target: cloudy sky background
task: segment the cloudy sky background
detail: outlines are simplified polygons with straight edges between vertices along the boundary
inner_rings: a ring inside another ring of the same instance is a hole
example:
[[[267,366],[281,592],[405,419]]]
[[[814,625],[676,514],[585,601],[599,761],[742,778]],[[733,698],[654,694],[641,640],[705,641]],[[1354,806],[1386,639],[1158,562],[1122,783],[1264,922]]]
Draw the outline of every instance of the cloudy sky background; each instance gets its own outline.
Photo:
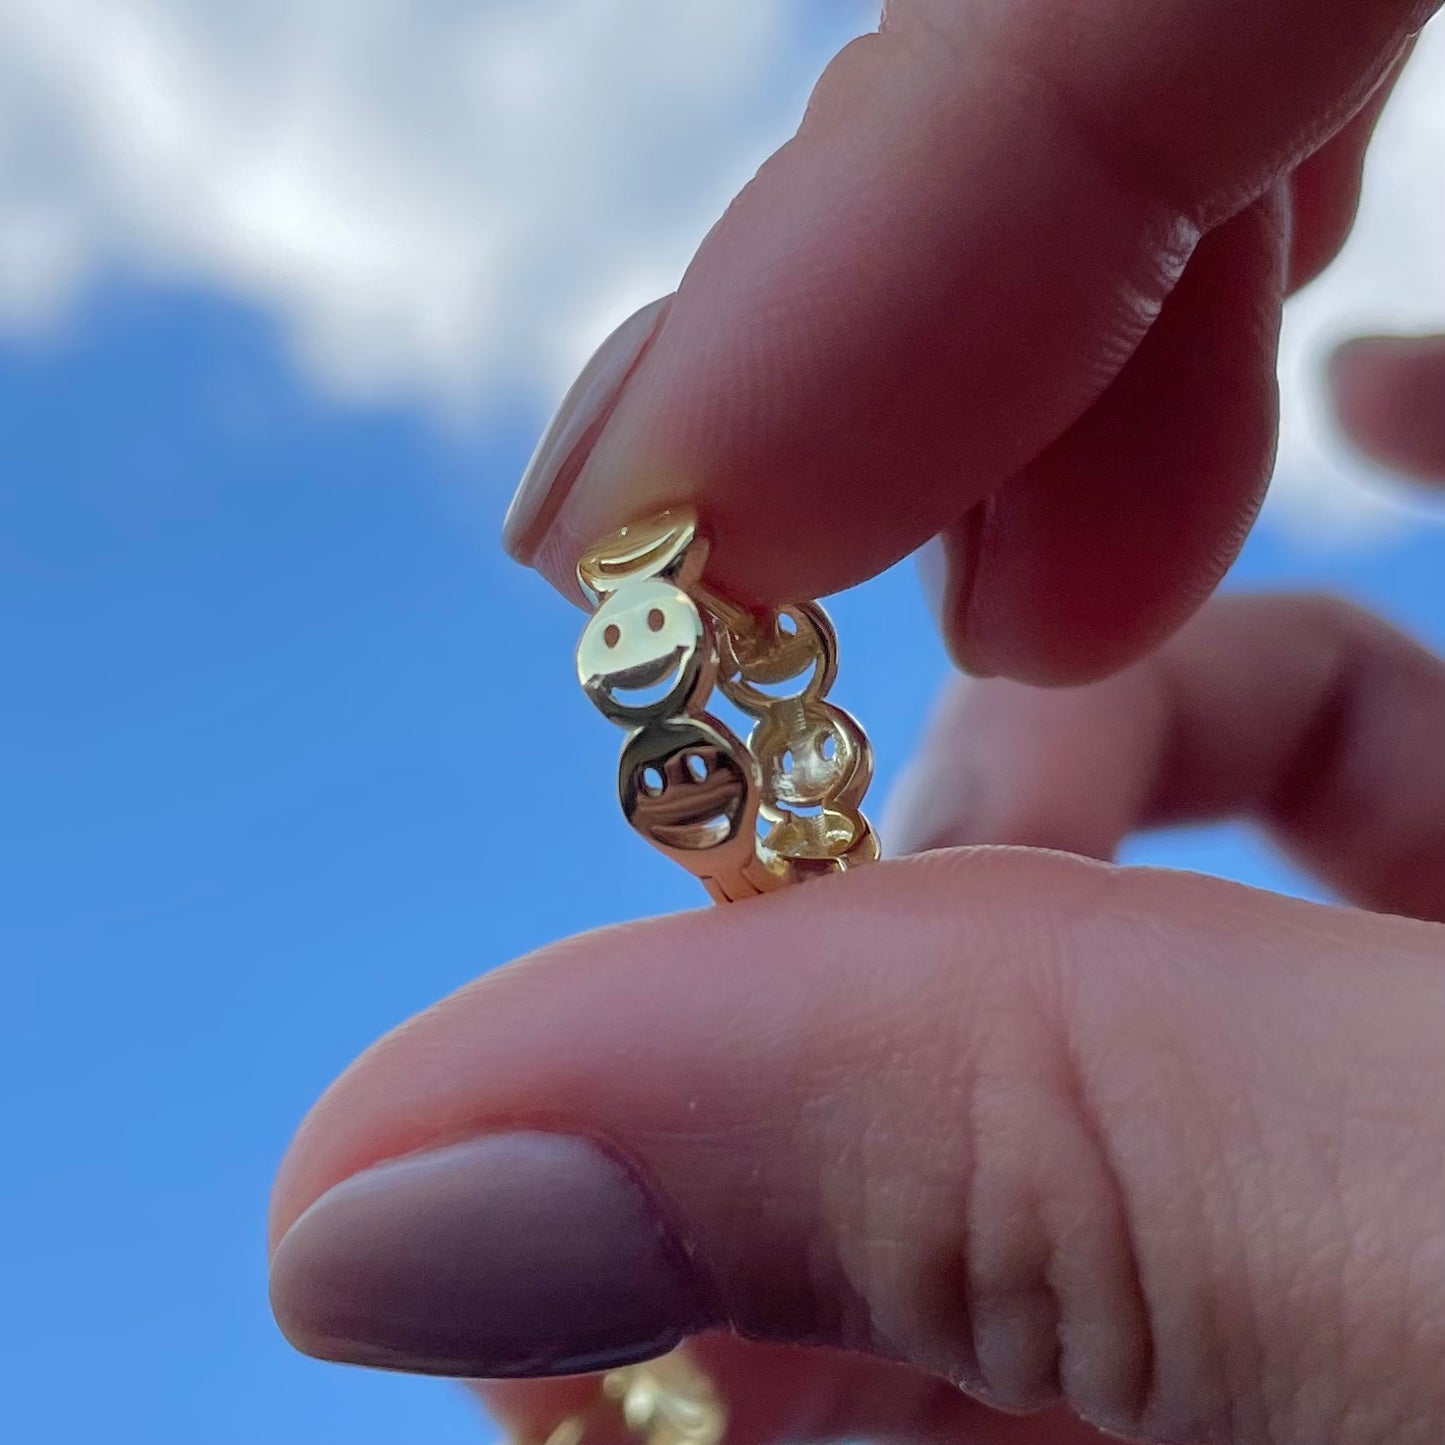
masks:
[[[0,129],[8,153],[0,174],[0,306],[11,326],[52,326],[99,271],[115,266],[212,285],[260,306],[279,320],[316,385],[355,396],[404,394],[427,406],[476,408],[514,386],[554,393],[610,323],[674,284],[694,246],[733,193],[794,124],[825,55],[871,23],[870,7],[855,0],[782,5],[773,0],[479,0],[252,0],[0,0]]]
[[[694,882],[632,838],[614,805],[617,738],[578,694],[569,655],[578,614],[497,547],[501,511],[547,412],[593,344],[635,306],[673,286],[698,240],[757,164],[794,126],[824,60],[875,16],[854,0],[0,0],[0,773],[0,1096],[8,1100],[0,1232],[10,1243],[0,1324],[7,1438],[49,1445],[473,1445],[489,1437],[462,1393],[443,1384],[304,1361],[283,1343],[266,1308],[262,1222],[273,1169],[309,1101],[377,1035],[465,981],[559,936],[700,901]],[[1383,120],[1349,253],[1291,306],[1285,339],[1285,437],[1274,499],[1226,585],[1344,591],[1441,649],[1443,526],[1397,501],[1338,445],[1318,409],[1317,370],[1330,342],[1357,329],[1445,327],[1445,31],[1434,27]],[[945,664],[907,564],[832,603],[845,653],[837,697],[863,718],[877,747],[879,801],[910,750]],[[1243,824],[1135,839],[1126,857],[1304,893],[1311,888]]]
[[[115,271],[216,288],[272,316],[312,385],[359,401],[398,398],[449,421],[482,419],[501,402],[555,397],[598,338],[637,305],[672,287],[707,227],[764,156],[790,132],[824,57],[874,22],[876,7],[861,0],[688,0],[249,0],[0,0],[0,326],[31,333],[64,324],[95,279]],[[1319,405],[1318,363],[1329,342],[1358,328],[1445,325],[1445,27],[1429,29],[1379,130],[1357,233],[1339,263],[1291,307],[1284,347],[1285,413],[1275,513],[1329,544],[1401,521],[1334,440]]]

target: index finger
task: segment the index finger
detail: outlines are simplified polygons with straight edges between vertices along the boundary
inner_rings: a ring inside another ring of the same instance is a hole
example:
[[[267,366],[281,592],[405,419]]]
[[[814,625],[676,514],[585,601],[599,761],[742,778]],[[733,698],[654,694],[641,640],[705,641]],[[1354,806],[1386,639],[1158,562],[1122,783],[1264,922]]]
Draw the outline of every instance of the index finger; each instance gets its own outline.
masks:
[[[1434,0],[1292,0],[1264,7],[1251,0],[1122,1],[1064,9],[1041,0],[1001,6],[978,0],[894,0],[879,31],[846,47],[822,76],[798,134],[768,161],[703,243],[674,298],[631,323],[544,448],[507,525],[509,547],[565,589],[580,545],[635,516],[684,500],[697,506],[715,536],[711,572],[719,586],[762,602],[830,592],[879,571],[964,515],[1062,435],[1121,370],[1172,290],[1202,233],[1244,210],[1363,103]],[[1256,499],[1259,456],[1213,482],[1239,492],[1233,514],[1211,525],[1238,530]]]

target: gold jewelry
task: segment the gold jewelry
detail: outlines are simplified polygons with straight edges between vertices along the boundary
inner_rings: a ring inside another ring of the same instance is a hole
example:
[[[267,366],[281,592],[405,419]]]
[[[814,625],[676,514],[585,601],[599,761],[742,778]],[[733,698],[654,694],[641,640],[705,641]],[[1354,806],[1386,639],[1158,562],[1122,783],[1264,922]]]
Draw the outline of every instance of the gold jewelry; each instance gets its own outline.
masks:
[[[590,1409],[566,1417],[548,1436],[543,1445],[580,1445],[594,1426],[604,1423],[596,1418],[608,1404],[621,1415],[626,1429],[645,1445],[718,1445],[726,1428],[726,1411],[707,1374],[680,1347],[650,1362],[610,1370],[602,1376],[598,1397]]]
[[[693,511],[675,509],[624,527],[587,550],[576,567],[580,584],[596,606],[577,646],[577,670],[583,690],[607,718],[627,730],[619,765],[618,789],[624,816],[647,841],[700,878],[715,902],[731,901],[775,890],[797,880],[860,866],[879,857],[879,840],[859,807],[872,775],[872,750],[858,722],[826,699],[837,669],[836,634],[823,608],[810,601],[754,613],[707,592],[700,580],[708,548]],[[708,1376],[681,1347],[656,1360],[606,1372],[593,1407],[562,1420],[544,1445],[581,1445],[598,1410],[613,1401],[631,1433],[646,1445],[719,1445],[728,1415]],[[752,722],[746,746],[706,705],[715,689]],[[798,684],[783,696],[770,690],[797,679]]]
[[[619,794],[625,818],[647,841],[700,878],[715,901],[731,901],[774,890],[796,880],[859,866],[879,857],[879,841],[859,807],[872,775],[872,748],[857,721],[825,698],[837,671],[836,635],[816,602],[789,604],[760,613],[726,603],[700,585],[708,545],[691,510],[675,509],[623,528],[586,551],[577,565],[578,580],[597,606],[577,646],[577,668],[582,688],[608,719],[628,730],[619,766]],[[719,719],[705,710],[714,688],[753,722],[746,745]],[[796,679],[802,684],[785,696],[767,690]]]

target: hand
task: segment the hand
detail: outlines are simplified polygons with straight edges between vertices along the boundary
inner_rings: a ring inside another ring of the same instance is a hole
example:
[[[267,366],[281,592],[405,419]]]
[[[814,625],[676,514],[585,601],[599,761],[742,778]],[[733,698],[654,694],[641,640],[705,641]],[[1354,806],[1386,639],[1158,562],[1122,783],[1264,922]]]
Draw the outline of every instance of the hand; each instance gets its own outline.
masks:
[[[545,441],[507,523],[509,546],[565,590],[580,546],[663,503],[694,501],[715,539],[710,575],[724,593],[766,601],[821,595],[862,580],[943,532],[937,602],[946,639],[969,671],[1043,683],[1097,678],[1140,656],[1173,630],[1210,592],[1246,533],[1271,469],[1276,422],[1275,337],[1283,295],[1324,267],[1350,228],[1368,135],[1411,36],[1437,0],[1105,0],[1061,6],[1051,0],[892,0],[883,29],[848,46],[825,71],[800,132],[763,167],[707,238],[675,294],[626,322],[596,357]]]
[[[1030,1443],[1096,1440],[1095,1424],[1156,1440],[1435,1442],[1445,1431],[1444,1080],[1445,672],[1381,625],[1329,603],[1216,603],[1146,663],[1071,695],[984,681],[957,685],[892,826],[915,843],[1038,842],[1104,858],[1134,824],[1251,809],[1363,910],[1320,908],[1225,884],[1022,850],[934,852],[749,904],[619,929],[547,950],[440,1005],[373,1049],[319,1104],[288,1156],[275,1198],[273,1287],[280,1320],[300,1346],[330,1357],[450,1374],[547,1374],[643,1356],[699,1331],[708,1365],[731,1398],[734,1445],[838,1436]],[[1090,6],[1062,24],[1057,7],[897,2],[885,34],[848,49],[825,77],[806,125],[713,231],[677,296],[626,325],[589,371],[544,444],[509,529],[512,546],[564,587],[578,541],[664,501],[694,500],[715,532],[717,585],[765,600],[825,591],[868,575],[943,528],[948,540],[941,620],[955,652],[977,669],[1048,681],[1103,676],[1168,636],[1212,588],[1256,506],[1273,444],[1273,329],[1282,293],[1326,262],[1349,225],[1360,158],[1387,77],[1424,4]],[[1440,344],[1379,342],[1346,350],[1334,373],[1344,421],[1358,440],[1413,471],[1440,471],[1439,411],[1421,404]],[[593,1387],[533,1380],[487,1386],[488,1400],[523,1431],[544,1432]]]
[[[379,1043],[322,1100],[294,1143],[275,1192],[273,1294],[281,1324],[300,1347],[330,1358],[467,1376],[571,1371],[646,1355],[698,1331],[730,1327],[699,1346],[733,1406],[731,1445],[832,1438],[1058,1443],[1099,1438],[1075,1417],[1146,1440],[1396,1445],[1445,1439],[1445,665],[1371,619],[1339,604],[1301,599],[1217,600],[1157,655],[1109,681],[1068,693],[996,681],[953,684],[892,827],[918,845],[1003,839],[1106,857],[1135,824],[1249,812],[1361,908],[1317,906],[1198,876],[1125,868],[1029,849],[935,851],[738,905],[616,928],[556,946],[476,983]],[[594,1384],[520,1380],[488,1389],[489,1400],[529,1438],[541,1438]]]

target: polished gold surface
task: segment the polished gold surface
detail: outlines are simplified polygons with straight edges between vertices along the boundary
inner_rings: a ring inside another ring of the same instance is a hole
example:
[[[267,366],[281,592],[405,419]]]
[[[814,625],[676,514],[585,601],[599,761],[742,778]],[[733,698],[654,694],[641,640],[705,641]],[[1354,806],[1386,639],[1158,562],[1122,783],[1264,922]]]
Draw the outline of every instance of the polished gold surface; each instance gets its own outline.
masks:
[[[726,1411],[707,1374],[696,1365],[684,1347],[652,1361],[611,1371],[602,1380],[603,1395],[620,1403],[625,1422],[633,1434],[648,1445],[717,1445],[726,1430]]]
[[[693,1360],[684,1346],[654,1360],[608,1371],[601,1379],[598,1396],[589,1410],[566,1417],[550,1433],[543,1445],[580,1445],[587,1439],[610,1440],[616,1437],[616,1415],[620,1413],[625,1430],[644,1445],[718,1445],[726,1430],[726,1409],[707,1374]],[[602,1417],[611,1412],[611,1421]]]
[[[693,512],[677,509],[621,529],[588,549],[577,565],[578,580],[596,606],[577,646],[577,672],[584,691],[606,718],[627,731],[619,763],[618,792],[627,822],[654,847],[699,877],[715,902],[738,901],[805,879],[866,864],[879,856],[878,840],[860,807],[873,773],[871,745],[857,721],[826,698],[838,672],[836,634],[823,608],[809,601],[756,613],[710,593],[700,583],[708,543]],[[594,1417],[610,1403],[641,1445],[718,1445],[726,1431],[727,1411],[706,1373],[680,1348],[656,1360],[607,1372],[592,1407],[559,1423],[544,1445],[582,1445],[605,1426]],[[751,722],[746,743],[706,708],[715,690]]]
[[[620,585],[639,578],[667,576],[689,591],[700,576],[707,553],[706,540],[699,535],[696,517],[689,509],[673,509],[642,522],[627,525],[584,552],[577,565],[577,575],[582,586],[593,599],[616,590]]]
[[[837,673],[836,635],[826,613],[814,601],[755,613],[710,593],[699,582],[708,544],[693,513],[678,508],[622,529],[589,548],[578,563],[578,580],[597,605],[577,647],[578,676],[584,690],[606,718],[627,730],[617,782],[624,816],[641,837],[699,877],[715,901],[736,901],[818,874],[845,870],[878,858],[878,841],[860,807],[872,774],[872,748],[857,721],[826,699]],[[746,744],[706,709],[714,688],[752,722]]]
[[[688,712],[694,700],[710,692],[716,672],[715,649],[707,625],[697,605],[686,592],[666,581],[645,579],[608,594],[585,628],[577,650],[578,675],[585,692],[609,720],[630,727]]]

